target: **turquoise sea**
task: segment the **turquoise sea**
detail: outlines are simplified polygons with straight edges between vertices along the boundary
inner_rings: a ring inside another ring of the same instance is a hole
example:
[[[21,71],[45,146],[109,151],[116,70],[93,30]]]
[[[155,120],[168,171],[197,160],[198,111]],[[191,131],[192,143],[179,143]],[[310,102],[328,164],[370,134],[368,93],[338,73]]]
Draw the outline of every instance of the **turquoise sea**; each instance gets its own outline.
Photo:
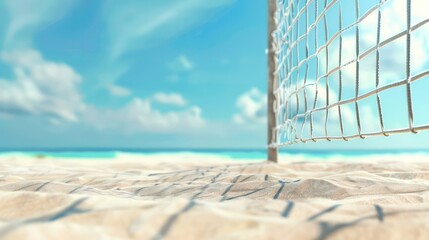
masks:
[[[82,149],[0,149],[0,156],[14,155],[37,156],[45,156],[57,158],[83,158],[112,159],[121,154],[126,154],[146,156],[164,154],[194,154],[203,155],[207,154],[213,156],[213,155],[230,158],[238,160],[243,159],[247,159],[262,160],[266,158],[266,149],[90,149],[84,148]],[[297,156],[313,158],[328,158],[333,156],[350,157],[374,155],[389,155],[404,154],[411,155],[416,154],[429,156],[429,149],[415,150],[300,150],[290,149],[280,151],[280,157],[285,156]]]

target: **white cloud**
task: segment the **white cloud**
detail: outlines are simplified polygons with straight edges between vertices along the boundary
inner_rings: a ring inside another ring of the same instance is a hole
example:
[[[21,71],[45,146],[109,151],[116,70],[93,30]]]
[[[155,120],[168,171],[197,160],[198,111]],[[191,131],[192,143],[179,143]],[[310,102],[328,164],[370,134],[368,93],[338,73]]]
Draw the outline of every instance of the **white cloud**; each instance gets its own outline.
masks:
[[[16,79],[4,80],[0,80],[0,111],[6,113],[13,114],[17,113],[24,114],[42,115],[67,121],[78,121],[77,113],[82,110],[85,106],[79,93],[78,88],[81,78],[71,67],[63,63],[50,62],[43,59],[41,55],[36,51],[29,50],[21,52],[7,52],[1,53],[0,57],[4,62],[12,67]]]
[[[6,33],[5,47],[8,49],[25,48],[31,47],[32,43],[32,38],[36,30],[40,28],[56,21],[67,13],[77,2],[72,0],[64,0],[60,1],[54,0],[46,0],[42,1],[32,0],[22,0],[18,1],[14,0],[5,0],[4,5],[9,12],[10,20]]]
[[[118,131],[118,130],[125,131],[129,133],[142,132],[173,133],[184,133],[201,128],[206,124],[201,115],[201,109],[195,105],[179,111],[162,112],[152,108],[152,101],[149,99],[134,98],[126,107],[114,110],[110,109],[91,108],[84,114],[85,121],[102,130],[108,129]]]
[[[132,92],[128,89],[127,88],[112,84],[108,84],[106,87],[110,94],[114,96],[121,97],[125,97],[130,95],[131,93]]]
[[[5,30],[4,52],[0,53],[0,60],[9,65],[15,77],[7,79],[0,79],[0,117],[11,120],[18,115],[30,115],[48,119],[51,124],[63,124],[67,122],[80,122],[98,128],[107,128],[113,131],[122,132],[126,130],[130,132],[185,132],[205,126],[205,122],[201,115],[201,109],[197,106],[189,105],[181,95],[176,93],[158,93],[151,97],[145,99],[135,98],[123,107],[116,109],[105,109],[84,102],[78,88],[83,78],[69,65],[44,59],[41,53],[32,49],[34,34],[40,29],[53,23],[64,16],[78,2],[71,0],[47,0],[43,1],[31,0],[6,0],[2,3],[9,15],[9,21]],[[154,3],[138,1],[129,2],[105,1],[107,22],[112,38],[111,55],[119,56],[128,51],[147,43],[145,39],[152,34],[156,35],[160,32],[175,34],[199,22],[209,10],[227,4],[231,0],[223,0],[215,2],[203,3],[193,0],[175,2],[159,0]],[[114,83],[116,80],[129,70],[129,64],[118,64],[119,60],[110,61],[106,74],[99,76],[101,80],[99,86],[115,96],[129,96],[131,91]],[[182,54],[175,60],[182,71],[191,70],[194,66],[187,56]],[[164,104],[175,105],[182,108],[172,111],[161,111],[152,106],[155,102]],[[154,8],[146,6],[154,4]],[[199,14],[192,14],[198,10]]]
[[[194,64],[186,55],[182,54],[172,61],[170,62],[168,62],[167,67],[174,72],[178,73],[179,72],[187,72],[193,69],[194,68]]]
[[[185,70],[191,70],[193,67],[193,65],[189,59],[184,55],[180,55],[178,59],[180,63]]]
[[[201,115],[201,109],[197,106],[191,106],[178,110],[163,112],[153,108],[151,103],[155,102],[185,107],[188,102],[178,93],[157,93],[152,97],[146,99],[136,98],[120,109],[105,109],[88,104],[84,102],[79,92],[79,85],[82,80],[79,74],[66,64],[47,61],[36,51],[31,50],[22,52],[6,52],[0,54],[0,59],[12,67],[15,75],[15,79],[0,79],[0,115],[9,119],[17,115],[33,115],[47,117],[52,124],[57,124],[67,122],[82,122],[97,128],[123,132],[124,129],[131,133],[136,132],[185,132],[203,127],[205,122]],[[128,91],[119,86],[109,85],[112,93],[118,95],[125,95]]]
[[[267,98],[266,94],[261,93],[258,88],[253,88],[240,96],[237,100],[236,105],[240,112],[233,116],[233,121],[238,124],[245,124],[264,123],[266,122]]]
[[[163,104],[174,105],[179,106],[183,106],[187,105],[187,101],[184,99],[182,95],[175,93],[165,93],[159,92],[161,93],[157,93],[152,97],[153,101]]]
[[[116,64],[107,65],[103,65],[103,71],[100,71],[99,78],[99,86],[103,88],[108,88],[109,85],[115,85],[115,82],[121,77],[130,69],[130,65],[123,63],[114,63]]]
[[[129,51],[149,44],[153,44],[163,40],[168,39],[198,24],[209,18],[213,10],[232,4],[236,0],[220,0],[212,1],[190,0],[175,1],[163,0],[155,1],[105,1],[104,15],[107,22],[110,38],[112,44],[111,51],[111,58],[115,59]]]
[[[51,122],[61,119],[67,121],[78,121],[78,112],[85,107],[78,90],[78,86],[81,80],[81,76],[75,72],[73,68],[64,63],[53,62],[45,60],[39,52],[32,49],[34,35],[36,31],[48,25],[53,23],[64,16],[76,3],[76,1],[70,0],[61,1],[51,0],[42,1],[32,0],[24,0],[20,1],[6,0],[2,3],[8,13],[9,20],[5,32],[4,46],[0,55],[0,60],[10,66],[14,74],[14,79],[7,79],[0,80],[0,113],[12,116],[16,114],[29,114],[45,116],[49,117]]]

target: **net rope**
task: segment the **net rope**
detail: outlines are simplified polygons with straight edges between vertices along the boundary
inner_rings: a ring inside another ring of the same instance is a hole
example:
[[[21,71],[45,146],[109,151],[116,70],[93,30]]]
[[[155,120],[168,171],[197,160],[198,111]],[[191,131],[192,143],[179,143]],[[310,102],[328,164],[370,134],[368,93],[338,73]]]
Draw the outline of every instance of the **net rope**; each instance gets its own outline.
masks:
[[[275,97],[274,110],[276,121],[270,146],[277,147],[302,142],[325,140],[345,140],[375,136],[386,136],[396,133],[414,133],[429,129],[429,124],[414,124],[415,113],[413,106],[429,100],[413,96],[413,84],[419,80],[429,82],[429,50],[419,49],[425,55],[424,59],[428,64],[415,64],[420,66],[414,67],[413,56],[419,53],[417,36],[423,36],[423,40],[429,40],[429,22],[429,13],[418,14],[415,18],[412,11],[421,6],[424,0],[379,0],[375,1],[363,0],[346,1],[336,0],[277,0],[277,9],[274,17],[276,29],[272,34],[274,39],[270,46],[275,53],[275,78],[273,93]],[[398,101],[392,101],[392,96],[399,92],[403,94],[406,124],[385,124],[391,119],[384,116],[386,105],[390,110]],[[419,2],[416,7],[412,7],[415,2]]]

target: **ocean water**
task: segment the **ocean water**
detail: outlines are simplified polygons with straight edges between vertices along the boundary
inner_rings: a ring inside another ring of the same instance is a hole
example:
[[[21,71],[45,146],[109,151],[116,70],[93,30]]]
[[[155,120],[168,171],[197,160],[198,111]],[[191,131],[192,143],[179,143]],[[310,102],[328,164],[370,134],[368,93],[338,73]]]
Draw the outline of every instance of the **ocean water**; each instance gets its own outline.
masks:
[[[182,154],[191,155],[193,154],[202,156],[207,155],[236,160],[262,160],[266,159],[266,149],[18,149],[0,149],[0,156],[43,156],[66,159],[69,158],[80,159],[114,159],[121,154],[142,156],[165,155],[173,155]],[[429,156],[429,149],[411,150],[401,150],[397,149],[381,150],[310,150],[282,149],[280,152],[280,158],[313,159],[311,158],[323,159],[335,157],[340,157],[344,159],[355,157],[377,156],[384,155],[394,156],[399,155],[409,155]]]

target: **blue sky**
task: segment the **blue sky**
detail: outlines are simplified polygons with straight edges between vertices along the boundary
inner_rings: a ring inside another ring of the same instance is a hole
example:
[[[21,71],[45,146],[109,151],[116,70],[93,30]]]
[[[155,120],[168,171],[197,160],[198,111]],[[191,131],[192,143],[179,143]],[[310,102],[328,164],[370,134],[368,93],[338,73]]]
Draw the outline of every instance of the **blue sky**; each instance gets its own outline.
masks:
[[[265,51],[267,44],[267,1],[224,0],[187,0],[179,1],[157,0],[92,1],[80,0],[0,0],[0,148],[90,147],[169,148],[264,148],[266,143],[266,101],[267,67]],[[345,148],[426,147],[427,134],[419,134],[418,137],[405,136],[346,143],[299,144],[293,148]],[[405,140],[413,143],[403,146]]]

